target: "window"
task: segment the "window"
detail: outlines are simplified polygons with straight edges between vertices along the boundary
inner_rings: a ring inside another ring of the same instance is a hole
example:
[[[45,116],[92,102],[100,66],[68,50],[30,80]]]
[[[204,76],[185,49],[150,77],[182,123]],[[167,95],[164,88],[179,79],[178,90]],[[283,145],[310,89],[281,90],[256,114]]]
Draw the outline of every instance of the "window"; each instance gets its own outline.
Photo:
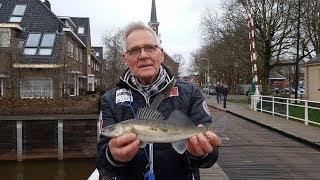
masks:
[[[10,47],[10,35],[11,37],[10,33],[10,29],[4,28],[0,28],[0,47]]]
[[[2,86],[4,86],[3,83],[4,85],[3,80],[4,79],[0,78],[0,97],[2,97],[4,93],[3,91],[4,87]],[[1,4],[0,3],[0,5],[1,5]]]
[[[73,45],[69,40],[68,42],[68,55],[69,57],[73,57]]]
[[[89,74],[88,77],[88,91],[94,91],[94,75],[93,74]]]
[[[29,34],[28,37],[25,47],[24,52],[25,55],[36,55],[40,40],[41,36],[41,34]]]
[[[43,34],[43,35],[39,33],[30,33],[28,36],[28,38],[25,46],[24,53],[26,55],[51,55],[55,39],[55,34],[51,34],[47,33]],[[41,39],[41,43],[40,45],[40,41]]]
[[[41,44],[40,45],[39,51],[39,55],[51,55],[52,53],[54,43],[55,39],[55,34],[44,34],[42,40]]]
[[[2,4],[1,2],[0,5],[0,9],[2,5]]]
[[[23,16],[25,12],[26,6],[27,5],[16,5],[14,10],[11,16],[9,21],[12,22],[21,22]]]
[[[84,27],[80,27],[79,25],[78,30],[78,34],[84,34]]]
[[[75,48],[75,58],[78,63],[79,59],[79,53],[78,50],[79,52],[78,48]]]
[[[95,52],[96,57],[99,57],[100,55],[100,53],[99,52]]]
[[[80,48],[79,53],[79,60],[81,64],[82,62],[82,50]]]
[[[90,67],[91,63],[91,56],[89,55],[88,54],[87,59],[88,57],[87,62]]]
[[[24,98],[39,98],[48,97],[52,97],[52,83],[51,79],[43,78],[31,79],[33,78],[29,78],[27,79],[23,79],[21,83],[21,97]]]

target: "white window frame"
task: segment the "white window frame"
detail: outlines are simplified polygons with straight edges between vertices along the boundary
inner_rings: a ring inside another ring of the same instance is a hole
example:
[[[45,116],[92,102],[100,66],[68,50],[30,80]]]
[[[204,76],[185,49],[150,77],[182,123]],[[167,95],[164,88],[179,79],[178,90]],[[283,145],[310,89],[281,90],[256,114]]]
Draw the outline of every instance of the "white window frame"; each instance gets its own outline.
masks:
[[[84,34],[85,28],[83,26],[79,26],[78,29],[78,34]]]
[[[79,62],[82,63],[82,51],[83,50],[79,49]]]
[[[93,74],[88,74],[88,91],[94,91],[95,87],[93,86],[95,86],[94,79],[95,75]]]
[[[73,58],[74,49],[73,51],[74,48],[72,42],[68,41],[68,48],[67,46],[68,50],[68,56],[72,58]]]
[[[56,34],[54,33],[43,33],[45,34],[37,33],[29,33],[29,34],[26,41],[23,53],[25,54],[23,55],[29,55],[33,56],[37,55],[42,56],[48,56],[52,55],[54,47],[56,36]],[[31,39],[29,38],[33,35],[39,35],[39,36],[37,44],[32,45],[28,44],[28,41]],[[54,37],[50,39],[50,41],[43,41],[45,40],[47,36],[52,36]],[[27,53],[26,54],[27,50],[32,50],[30,49],[34,50],[34,53]],[[50,50],[48,51],[43,51],[41,50]],[[47,43],[49,42],[49,44]],[[44,44],[45,43],[47,44]]]
[[[9,28],[0,28],[0,47],[10,47],[11,32]]]
[[[100,56],[100,52],[95,52],[95,56],[98,57]]]
[[[79,59],[79,51],[77,47],[75,47],[75,59],[78,63]]]
[[[41,43],[40,43],[38,55],[48,55],[52,55],[53,51],[53,49],[56,37],[56,34],[52,33],[44,33],[43,35],[42,33]],[[51,36],[52,37],[53,35],[53,38],[48,40],[50,40],[50,41],[44,42],[44,41],[47,36]],[[50,53],[48,53],[42,54],[41,51],[42,50],[49,50]],[[49,44],[45,44],[43,43],[48,43],[49,42]]]
[[[90,67],[91,63],[91,55],[90,54],[86,57],[88,58],[87,61],[87,62]]]
[[[3,78],[0,78],[0,97],[3,97],[4,93],[4,85]]]
[[[17,4],[14,9],[9,20],[9,22],[21,22],[27,7],[27,5],[25,4]],[[16,12],[15,14],[15,11],[17,11],[19,7],[22,8],[23,8],[22,13],[18,13]]]
[[[53,86],[52,79],[50,78],[24,78],[21,82],[20,92],[21,98],[52,98],[53,94]],[[40,93],[41,94],[40,96],[36,96],[34,93],[34,92],[39,89],[34,89],[34,84],[32,83],[37,80],[49,80],[50,89],[49,90],[49,96],[42,96],[44,92],[43,89],[46,87],[43,87],[43,83],[45,82],[41,82]],[[24,83],[31,83],[30,89],[24,89],[23,84]],[[26,96],[24,93],[24,91],[29,91],[31,90],[31,96]]]

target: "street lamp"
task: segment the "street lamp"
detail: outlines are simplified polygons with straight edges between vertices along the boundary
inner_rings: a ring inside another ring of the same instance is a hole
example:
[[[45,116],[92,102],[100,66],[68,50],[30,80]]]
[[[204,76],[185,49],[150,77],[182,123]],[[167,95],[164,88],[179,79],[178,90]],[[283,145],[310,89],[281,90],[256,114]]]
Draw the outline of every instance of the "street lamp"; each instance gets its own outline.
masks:
[[[203,59],[207,60],[207,77],[206,78],[207,88],[209,88],[210,77],[209,74],[209,59],[207,58],[200,58]]]

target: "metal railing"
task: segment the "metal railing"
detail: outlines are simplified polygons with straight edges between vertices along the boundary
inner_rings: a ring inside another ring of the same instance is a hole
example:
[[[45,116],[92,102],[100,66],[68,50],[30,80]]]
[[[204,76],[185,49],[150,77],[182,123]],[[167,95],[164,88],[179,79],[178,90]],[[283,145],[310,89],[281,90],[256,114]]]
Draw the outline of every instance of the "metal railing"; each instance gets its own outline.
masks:
[[[311,124],[320,125],[320,119],[318,118],[320,114],[320,102],[318,101],[314,101],[298,99],[290,98],[286,98],[270,96],[252,95],[251,98],[251,108],[255,111],[259,111],[262,113],[269,113],[273,115],[273,116],[277,115],[285,117],[287,119],[292,119],[300,121],[303,121],[305,125]]]

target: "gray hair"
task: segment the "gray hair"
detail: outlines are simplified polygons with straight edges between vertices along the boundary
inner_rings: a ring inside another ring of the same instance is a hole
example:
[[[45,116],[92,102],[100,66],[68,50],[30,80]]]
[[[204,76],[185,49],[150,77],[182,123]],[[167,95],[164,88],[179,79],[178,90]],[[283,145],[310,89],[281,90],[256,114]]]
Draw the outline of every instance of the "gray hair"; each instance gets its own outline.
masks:
[[[154,30],[149,26],[144,24],[143,22],[139,21],[137,22],[133,22],[126,26],[122,31],[122,36],[121,43],[122,41],[123,52],[125,52],[127,51],[126,42],[128,36],[133,32],[137,30],[145,30],[151,32],[153,36],[154,36],[156,40],[156,44],[160,47],[161,47],[160,40],[158,36]]]

